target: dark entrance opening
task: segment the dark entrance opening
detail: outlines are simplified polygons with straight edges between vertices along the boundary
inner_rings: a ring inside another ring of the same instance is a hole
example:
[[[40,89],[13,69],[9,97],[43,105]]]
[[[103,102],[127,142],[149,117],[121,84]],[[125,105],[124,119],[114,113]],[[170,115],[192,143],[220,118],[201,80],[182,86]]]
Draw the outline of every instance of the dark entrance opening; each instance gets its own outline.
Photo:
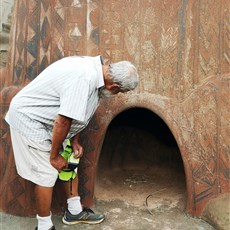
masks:
[[[176,207],[185,210],[186,191],[184,167],[180,152],[174,137],[168,127],[162,119],[150,110],[139,108],[133,108],[123,112],[113,119],[108,128],[102,148],[98,164],[97,179],[95,189],[95,195],[98,200],[122,200],[129,204],[141,206],[146,205],[150,208],[161,208],[167,206]]]

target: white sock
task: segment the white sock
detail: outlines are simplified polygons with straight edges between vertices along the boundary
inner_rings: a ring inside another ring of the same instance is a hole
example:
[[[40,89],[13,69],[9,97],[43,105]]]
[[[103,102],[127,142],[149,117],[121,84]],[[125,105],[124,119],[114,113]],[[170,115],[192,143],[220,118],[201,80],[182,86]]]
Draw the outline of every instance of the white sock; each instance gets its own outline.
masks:
[[[76,197],[72,197],[68,199],[67,200],[68,208],[69,212],[73,215],[75,215],[79,214],[82,210],[82,206],[80,200],[80,196],[74,196]]]
[[[51,216],[41,217],[38,215],[36,217],[38,221],[38,230],[45,230],[50,229],[53,225],[51,218],[52,214],[49,215]]]

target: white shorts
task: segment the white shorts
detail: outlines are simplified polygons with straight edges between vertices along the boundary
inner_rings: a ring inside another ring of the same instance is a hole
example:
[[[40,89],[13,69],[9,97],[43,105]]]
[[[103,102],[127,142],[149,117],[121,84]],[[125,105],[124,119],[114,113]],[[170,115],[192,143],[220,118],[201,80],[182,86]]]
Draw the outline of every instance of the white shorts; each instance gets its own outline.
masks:
[[[28,139],[20,134],[18,132],[11,128],[11,137],[14,155],[17,171],[20,176],[38,185],[46,187],[52,187],[54,186],[58,176],[58,172],[50,163],[50,156],[51,144],[47,143],[38,143]]]

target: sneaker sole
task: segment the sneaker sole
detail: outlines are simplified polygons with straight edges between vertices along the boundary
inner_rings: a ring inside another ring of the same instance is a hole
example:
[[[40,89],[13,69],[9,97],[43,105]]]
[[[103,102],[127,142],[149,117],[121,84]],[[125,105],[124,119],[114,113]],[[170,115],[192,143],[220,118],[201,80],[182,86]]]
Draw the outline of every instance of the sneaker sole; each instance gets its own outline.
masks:
[[[104,218],[99,220],[82,220],[72,221],[70,222],[65,220],[64,216],[62,219],[62,221],[63,223],[68,225],[83,224],[98,224],[104,221]]]

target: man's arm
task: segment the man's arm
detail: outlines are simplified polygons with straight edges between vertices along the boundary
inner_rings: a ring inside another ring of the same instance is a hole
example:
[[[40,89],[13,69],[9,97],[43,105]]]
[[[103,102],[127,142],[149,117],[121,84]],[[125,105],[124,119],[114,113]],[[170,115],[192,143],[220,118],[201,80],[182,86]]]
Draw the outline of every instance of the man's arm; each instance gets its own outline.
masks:
[[[66,167],[67,162],[65,160],[59,153],[61,146],[67,135],[70,129],[72,121],[72,119],[64,116],[62,115],[57,115],[57,116],[55,120],[53,129],[52,134],[52,144],[50,158],[51,165],[59,171],[63,168]]]

